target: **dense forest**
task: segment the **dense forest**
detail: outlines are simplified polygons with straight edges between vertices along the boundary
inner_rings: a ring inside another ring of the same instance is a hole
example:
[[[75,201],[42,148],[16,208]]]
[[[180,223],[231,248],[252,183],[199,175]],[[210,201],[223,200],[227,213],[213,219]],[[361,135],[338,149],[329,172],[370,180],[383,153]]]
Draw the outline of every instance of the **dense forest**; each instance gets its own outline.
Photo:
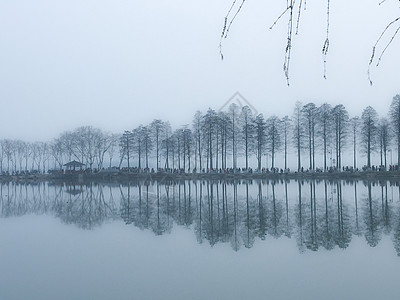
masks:
[[[94,171],[115,166],[129,171],[140,172],[167,170],[178,170],[186,172],[208,172],[244,170],[278,169],[289,170],[289,156],[297,160],[295,171],[311,170],[316,171],[368,168],[386,170],[396,162],[400,161],[400,94],[393,97],[388,116],[380,117],[374,108],[370,106],[363,109],[361,116],[350,117],[346,107],[340,104],[335,106],[325,103],[319,106],[311,102],[304,104],[297,102],[291,116],[278,117],[274,115],[265,116],[261,113],[254,115],[248,106],[240,107],[233,103],[224,111],[217,111],[211,108],[204,112],[196,111],[191,126],[186,125],[173,130],[168,121],[155,119],[150,123],[116,134],[111,134],[90,126],[84,126],[71,131],[64,132],[50,142],[37,142],[31,143],[19,140],[4,139],[0,141],[0,173],[38,172],[42,173],[55,169],[61,169],[65,163],[74,160],[84,163],[87,170]],[[344,153],[353,157],[351,166],[343,164]],[[397,149],[397,160],[392,158],[392,149]],[[389,152],[391,159],[387,160]]]

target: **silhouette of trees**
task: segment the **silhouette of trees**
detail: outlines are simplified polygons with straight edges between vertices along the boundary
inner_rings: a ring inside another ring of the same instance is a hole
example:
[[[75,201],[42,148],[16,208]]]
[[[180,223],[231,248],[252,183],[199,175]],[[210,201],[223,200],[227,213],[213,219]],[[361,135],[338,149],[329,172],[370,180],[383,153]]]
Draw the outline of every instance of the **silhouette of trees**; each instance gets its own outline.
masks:
[[[168,169],[177,167],[192,172],[202,172],[208,169],[212,171],[235,172],[242,168],[250,172],[253,167],[262,171],[264,155],[270,159],[272,168],[289,169],[291,154],[295,154],[298,171],[304,171],[302,164],[302,152],[307,149],[308,159],[308,170],[321,169],[328,172],[328,155],[331,154],[331,166],[335,166],[339,172],[346,169],[342,162],[342,156],[351,151],[353,158],[353,167],[357,170],[357,155],[364,152],[367,157],[367,166],[372,167],[374,158],[378,162],[378,156],[372,154],[379,149],[380,165],[387,167],[387,153],[392,145],[400,148],[400,95],[393,97],[388,118],[381,116],[379,122],[377,112],[370,106],[364,109],[361,116],[355,116],[351,120],[345,107],[340,104],[334,106],[324,103],[318,107],[313,103],[303,104],[296,102],[292,119],[287,116],[280,118],[272,114],[266,118],[262,113],[254,117],[248,106],[241,108],[235,104],[230,105],[228,110],[217,112],[210,107],[205,113],[196,112],[191,126],[187,125],[173,131],[168,121],[154,120],[149,125],[141,125],[119,134],[111,134],[90,126],[82,126],[73,130],[63,132],[56,138],[48,142],[29,142],[7,139],[0,140],[0,172],[8,174],[29,171],[45,172],[51,166],[59,170],[67,161],[76,160],[86,165],[89,170],[101,169],[105,167],[107,160],[110,167],[114,164],[115,153],[119,150],[119,167],[155,168],[155,172],[164,172],[164,168]]]

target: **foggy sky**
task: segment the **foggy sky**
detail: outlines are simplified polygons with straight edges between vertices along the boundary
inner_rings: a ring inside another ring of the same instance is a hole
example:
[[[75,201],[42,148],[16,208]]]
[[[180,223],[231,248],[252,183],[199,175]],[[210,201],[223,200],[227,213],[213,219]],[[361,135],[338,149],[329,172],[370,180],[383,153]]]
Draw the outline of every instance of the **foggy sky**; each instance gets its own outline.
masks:
[[[369,86],[367,70],[372,47],[386,25],[400,15],[399,2],[389,0],[379,6],[379,0],[332,1],[331,6],[331,25],[327,80],[323,80],[323,63],[321,51],[325,37],[326,1],[307,1],[307,10],[303,11],[299,35],[294,37],[291,67],[291,86],[287,87],[283,72],[284,52],[286,41],[287,19],[283,18],[273,30],[268,29],[286,6],[286,1],[248,1],[230,31],[230,35],[223,45],[225,59],[221,61],[218,48],[224,17],[231,4],[231,0],[215,1],[152,0],[142,1],[48,1],[1,1],[0,6],[0,101],[1,106],[0,137],[31,141],[52,139],[62,132],[83,125],[92,125],[111,132],[119,133],[158,118],[169,120],[174,128],[191,123],[195,110],[218,109],[237,91],[244,95],[253,106],[267,117],[273,114],[280,116],[291,115],[296,101],[337,104],[343,103],[349,111],[350,116],[359,115],[366,106],[372,105],[381,116],[385,116],[393,96],[400,92],[399,62],[400,37],[395,40],[385,55],[379,68],[372,68],[373,87]]]

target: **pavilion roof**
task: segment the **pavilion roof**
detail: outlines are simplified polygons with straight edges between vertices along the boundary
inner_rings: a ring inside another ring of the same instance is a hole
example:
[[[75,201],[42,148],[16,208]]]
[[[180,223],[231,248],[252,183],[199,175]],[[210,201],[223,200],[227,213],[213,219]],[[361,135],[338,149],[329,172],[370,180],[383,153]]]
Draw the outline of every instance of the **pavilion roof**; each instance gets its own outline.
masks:
[[[80,167],[86,165],[82,163],[75,160],[72,161],[65,164],[64,165],[64,166],[69,167]]]

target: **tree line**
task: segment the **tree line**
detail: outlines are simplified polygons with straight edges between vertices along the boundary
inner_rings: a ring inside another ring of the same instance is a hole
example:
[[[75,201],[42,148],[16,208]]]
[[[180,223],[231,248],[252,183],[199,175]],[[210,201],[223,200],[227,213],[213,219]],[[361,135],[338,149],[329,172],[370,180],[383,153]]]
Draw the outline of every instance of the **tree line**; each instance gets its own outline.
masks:
[[[52,141],[31,143],[18,140],[4,139],[0,141],[0,171],[4,173],[32,171],[41,172],[51,169],[61,169],[66,162],[74,160],[84,163],[87,170],[95,170],[115,166],[131,171],[168,170],[177,170],[187,172],[219,172],[254,169],[260,170],[269,165],[271,170],[289,170],[289,156],[296,157],[297,172],[305,169],[323,171],[344,168],[343,159],[345,150],[352,152],[352,166],[345,166],[356,169],[360,165],[369,168],[373,167],[374,153],[378,158],[374,163],[382,169],[388,170],[388,152],[397,149],[397,162],[400,162],[400,94],[393,98],[387,117],[379,117],[375,109],[370,106],[363,109],[361,116],[350,117],[344,105],[340,104],[335,106],[325,103],[319,106],[312,102],[306,103],[296,102],[292,115],[280,118],[274,114],[266,118],[262,113],[255,115],[248,106],[240,107],[233,102],[226,111],[217,111],[210,108],[205,112],[196,111],[191,125],[185,125],[174,130],[170,126],[169,122],[157,119],[146,125],[140,125],[131,130],[127,130],[120,134],[111,134],[90,126],[83,126],[71,131],[64,132]],[[360,154],[366,157],[365,163],[359,163],[358,158]]]

